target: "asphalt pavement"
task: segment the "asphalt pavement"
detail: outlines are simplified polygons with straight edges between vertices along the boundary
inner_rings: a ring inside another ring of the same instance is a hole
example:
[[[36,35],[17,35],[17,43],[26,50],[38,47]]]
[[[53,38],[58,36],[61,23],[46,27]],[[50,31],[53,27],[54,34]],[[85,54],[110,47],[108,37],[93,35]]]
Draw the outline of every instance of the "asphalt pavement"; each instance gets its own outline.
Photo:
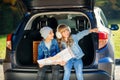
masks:
[[[3,67],[0,63],[0,80],[4,80],[3,69]]]

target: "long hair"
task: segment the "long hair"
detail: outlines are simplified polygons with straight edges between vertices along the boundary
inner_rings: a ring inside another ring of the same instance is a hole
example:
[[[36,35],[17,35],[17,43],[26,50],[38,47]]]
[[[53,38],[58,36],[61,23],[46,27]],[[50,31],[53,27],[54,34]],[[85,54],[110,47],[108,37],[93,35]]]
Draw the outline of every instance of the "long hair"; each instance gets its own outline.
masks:
[[[63,37],[59,39],[57,37],[57,39],[60,49],[62,49],[62,44],[61,43],[62,41],[66,43],[68,47],[69,45],[71,47],[73,43],[73,38],[72,40],[71,34],[68,38],[68,41],[65,41],[65,39]],[[59,25],[58,29],[56,30],[62,34],[62,32],[66,31],[64,30],[69,30],[71,32],[68,26],[64,24],[60,24],[62,25]]]

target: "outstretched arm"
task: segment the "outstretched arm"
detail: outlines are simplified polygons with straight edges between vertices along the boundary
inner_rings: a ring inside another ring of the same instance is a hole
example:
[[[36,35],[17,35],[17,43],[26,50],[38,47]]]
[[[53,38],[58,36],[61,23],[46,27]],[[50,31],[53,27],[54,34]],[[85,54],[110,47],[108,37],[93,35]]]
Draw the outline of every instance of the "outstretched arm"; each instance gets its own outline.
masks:
[[[84,37],[85,36],[92,32],[98,32],[98,29],[97,28],[93,28],[93,29],[84,30],[77,33],[75,36],[76,37],[78,41]]]
[[[90,32],[98,32],[98,28],[92,28],[94,29],[90,29]]]

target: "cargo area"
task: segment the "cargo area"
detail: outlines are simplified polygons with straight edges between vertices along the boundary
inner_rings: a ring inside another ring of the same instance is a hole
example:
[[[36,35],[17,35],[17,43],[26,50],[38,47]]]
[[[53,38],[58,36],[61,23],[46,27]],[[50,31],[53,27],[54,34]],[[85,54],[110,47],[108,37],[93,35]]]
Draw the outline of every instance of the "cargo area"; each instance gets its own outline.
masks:
[[[72,32],[71,33],[71,34],[75,34],[79,31],[85,30],[90,28],[90,23],[88,19],[84,16],[81,14],[74,14],[63,13],[59,14],[54,14],[40,15],[36,17],[32,17],[33,19],[28,23],[31,23],[31,26],[27,26],[26,29],[25,29],[21,39],[18,44],[16,50],[16,61],[18,65],[26,67],[37,67],[36,59],[37,60],[38,45],[42,39],[42,38],[39,32],[40,29],[45,26],[49,26],[53,29],[54,33],[55,33],[57,26],[58,25],[62,23],[67,24],[69,26],[70,26]],[[85,67],[87,67],[94,63],[95,55],[95,51],[92,37],[93,35],[92,33],[86,36],[82,39],[79,41],[79,45],[82,49],[85,54],[86,55],[82,58],[84,66]],[[30,29],[27,29],[28,28]],[[56,39],[56,36],[55,37]]]

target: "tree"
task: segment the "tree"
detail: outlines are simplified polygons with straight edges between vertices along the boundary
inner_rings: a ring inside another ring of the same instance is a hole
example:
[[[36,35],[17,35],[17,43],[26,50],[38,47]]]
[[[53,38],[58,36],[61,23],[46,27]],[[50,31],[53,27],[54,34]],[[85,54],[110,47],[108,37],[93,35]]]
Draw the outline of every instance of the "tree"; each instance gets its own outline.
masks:
[[[120,10],[120,0],[109,0],[112,5],[112,8],[115,10]]]
[[[12,32],[16,27],[16,26],[18,23],[20,19],[18,15],[18,13],[17,9],[14,5],[16,1],[17,0],[3,0],[1,4],[0,5],[0,31],[1,29],[0,34],[7,34]]]
[[[116,3],[115,4],[120,11],[120,0],[116,0]]]
[[[119,19],[120,15],[120,0],[97,0],[96,4],[97,3],[96,5],[100,7],[101,7],[105,14],[108,20],[109,19]]]

